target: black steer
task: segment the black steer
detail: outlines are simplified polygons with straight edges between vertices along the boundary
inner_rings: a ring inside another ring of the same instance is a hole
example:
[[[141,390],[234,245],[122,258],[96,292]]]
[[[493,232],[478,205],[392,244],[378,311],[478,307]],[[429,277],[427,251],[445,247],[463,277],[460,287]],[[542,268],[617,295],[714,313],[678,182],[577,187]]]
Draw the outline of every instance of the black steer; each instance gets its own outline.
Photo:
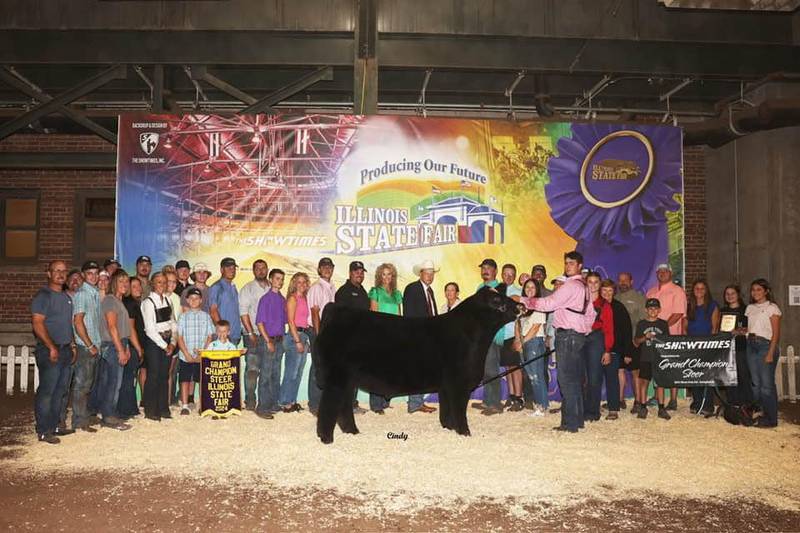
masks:
[[[323,443],[331,443],[336,422],[344,433],[358,433],[352,410],[352,402],[356,387],[389,398],[405,395],[439,392],[441,425],[462,435],[469,435],[466,413],[470,393],[483,379],[486,354],[494,336],[501,326],[515,319],[525,308],[496,290],[485,288],[465,300],[447,314],[428,318],[409,318],[349,308],[331,304],[325,308],[322,326],[312,351],[318,384],[322,389],[317,425],[317,434]]]

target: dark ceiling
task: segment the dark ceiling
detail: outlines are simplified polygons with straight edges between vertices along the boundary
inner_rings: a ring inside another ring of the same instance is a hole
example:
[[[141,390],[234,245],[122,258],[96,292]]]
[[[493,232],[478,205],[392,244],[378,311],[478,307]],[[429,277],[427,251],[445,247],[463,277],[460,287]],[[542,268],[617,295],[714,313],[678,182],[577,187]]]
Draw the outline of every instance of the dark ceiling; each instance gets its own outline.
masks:
[[[86,131],[90,122],[112,132],[119,112],[159,110],[232,113],[272,94],[266,101],[282,107],[350,112],[376,104],[380,112],[533,116],[555,112],[565,116],[694,121],[718,115],[722,101],[739,98],[767,75],[795,82],[800,68],[797,1],[537,0],[248,0],[188,1],[6,0],[0,7],[0,129],[14,126],[14,119],[52,97],[63,97],[27,127],[29,131]],[[126,67],[110,76],[101,75],[116,63]],[[332,67],[325,76],[313,75],[322,66]]]

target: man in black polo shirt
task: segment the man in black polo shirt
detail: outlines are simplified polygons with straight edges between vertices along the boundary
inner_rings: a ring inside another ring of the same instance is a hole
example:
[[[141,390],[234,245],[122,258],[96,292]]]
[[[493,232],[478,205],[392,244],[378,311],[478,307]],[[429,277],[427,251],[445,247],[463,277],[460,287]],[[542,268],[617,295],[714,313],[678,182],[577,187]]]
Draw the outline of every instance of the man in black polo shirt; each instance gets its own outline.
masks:
[[[349,279],[336,291],[335,296],[334,303],[343,306],[357,309],[370,310],[370,303],[368,295],[366,291],[362,286],[366,271],[361,261],[352,261],[349,266]],[[366,409],[360,407],[355,396],[353,400],[354,409],[354,413],[359,414],[365,413]]]
[[[190,276],[190,266],[187,260],[178,260],[175,265],[177,281],[175,292],[178,296],[181,296],[184,290],[187,289],[190,284],[189,280]]]
[[[74,430],[58,429],[61,413],[62,399],[66,396],[71,377],[71,365],[76,355],[72,324],[73,299],[62,289],[66,280],[67,268],[63,261],[52,261],[47,268],[48,284],[39,290],[31,304],[33,330],[37,340],[35,356],[39,374],[39,386],[35,395],[35,409],[36,429],[39,441],[57,445],[61,440],[55,435],[73,433]]]

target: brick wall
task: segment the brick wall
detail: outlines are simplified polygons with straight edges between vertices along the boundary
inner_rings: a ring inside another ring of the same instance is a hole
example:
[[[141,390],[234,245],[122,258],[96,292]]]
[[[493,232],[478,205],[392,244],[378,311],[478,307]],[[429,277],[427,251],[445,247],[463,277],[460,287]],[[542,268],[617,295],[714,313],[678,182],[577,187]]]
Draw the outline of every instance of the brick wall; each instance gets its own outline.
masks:
[[[0,170],[0,189],[26,188],[41,190],[40,221],[40,261],[37,265],[14,266],[0,266],[0,285],[3,289],[0,305],[0,323],[23,323],[29,320],[29,307],[32,296],[44,282],[44,267],[51,259],[66,258],[69,263],[73,255],[73,246],[75,191],[89,189],[113,189],[115,185],[115,173],[111,171],[81,170],[72,171],[58,170]],[[705,154],[703,148],[685,148],[684,157],[686,282],[706,275]],[[41,135],[27,134],[12,136],[0,142],[0,151],[11,152],[113,152],[116,147],[95,136],[77,135]]]
[[[706,256],[707,258],[705,179],[705,150],[700,147],[685,147],[684,152],[684,209],[685,253],[686,285],[690,284],[694,280],[700,277],[706,277],[707,273]]]
[[[0,286],[2,290],[2,300],[0,304],[0,324],[29,322],[30,299],[45,282],[44,270],[48,261],[55,259],[65,259],[72,267],[74,224],[75,191],[91,189],[113,189],[115,185],[115,171],[79,170],[0,170],[0,189],[34,189],[40,191],[39,263],[32,265],[0,265]],[[77,135],[44,135],[26,134],[12,136],[0,142],[0,152],[87,152],[114,151],[116,147],[95,136]]]

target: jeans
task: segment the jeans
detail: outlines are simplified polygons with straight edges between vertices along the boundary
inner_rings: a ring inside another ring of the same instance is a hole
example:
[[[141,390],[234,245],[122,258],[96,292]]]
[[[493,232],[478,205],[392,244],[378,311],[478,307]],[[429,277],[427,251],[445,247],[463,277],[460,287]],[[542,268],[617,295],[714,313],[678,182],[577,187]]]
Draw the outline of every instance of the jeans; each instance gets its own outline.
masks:
[[[414,394],[408,396],[407,412],[411,413],[420,409],[424,403],[424,394]],[[388,404],[383,397],[376,396],[375,403],[376,406],[381,405],[379,400],[383,400],[388,407]],[[372,410],[373,404],[372,393],[370,396],[370,406]],[[383,409],[385,407],[379,407],[379,409]]]
[[[773,425],[777,425],[778,419],[778,403],[775,379],[775,373],[780,351],[776,349],[771,363],[765,363],[764,359],[769,349],[769,341],[758,339],[748,339],[747,348],[747,361],[752,380],[752,388],[754,401],[762,408],[763,416],[767,422]]]
[[[136,396],[136,378],[138,374],[139,362],[139,355],[135,348],[129,344],[129,348],[131,355],[130,359],[124,367],[117,405],[117,411],[121,417],[125,418],[135,416],[139,414]]]
[[[97,388],[99,393],[99,410],[104,420],[110,417],[119,417],[117,407],[124,370],[124,365],[119,364],[119,354],[113,342],[102,342],[101,351],[103,362],[98,380]],[[121,339],[123,348],[128,347],[128,338]]]
[[[600,330],[596,330],[586,336],[586,341],[582,351],[585,369],[586,379],[586,386],[584,390],[584,402],[583,407],[584,415],[584,419],[592,419],[596,420],[600,418],[600,408],[601,392],[603,376],[603,369],[601,361],[605,346],[604,341],[604,333]]]
[[[88,403],[90,394],[95,381],[96,368],[99,357],[92,356],[84,346],[77,345],[77,359],[73,369],[72,404],[72,425],[73,429],[77,429],[86,425],[90,416]]]
[[[605,380],[606,394],[606,398],[609,412],[618,412],[620,408],[620,396],[619,392],[620,386],[618,369],[619,370],[621,355],[615,352],[611,352],[611,360],[609,364],[602,367]]]
[[[583,349],[587,339],[586,335],[570,330],[556,330],[555,347],[557,356],[559,388],[562,396],[561,417],[561,427],[573,431],[584,426],[583,398],[581,389],[585,371],[583,355]]]
[[[245,354],[245,405],[247,409],[255,409],[257,403],[256,392],[258,389],[260,370],[266,353],[266,343],[262,337],[254,335],[252,336],[244,336],[244,345],[247,350]]]
[[[267,345],[265,356],[262,361],[258,383],[258,401],[256,411],[260,413],[264,413],[281,410],[279,404],[281,364],[281,360],[284,353],[283,343],[283,339],[273,341],[275,351],[270,351]]]
[[[69,386],[72,374],[71,364],[72,352],[69,344],[58,347],[58,358],[56,363],[52,363],[49,358],[49,349],[42,344],[37,344],[35,351],[35,358],[39,373],[39,386],[35,394],[35,401],[34,405],[36,430],[37,434],[52,434],[56,429],[60,421],[64,399]]]
[[[318,411],[322,390],[317,386],[316,377],[316,370],[312,356],[312,361],[310,367],[307,390],[308,392],[308,404],[309,410]],[[312,351],[314,343],[315,335],[314,330],[309,330],[309,341]]]
[[[529,364],[524,367],[533,393],[533,402],[537,405],[545,409],[549,407],[548,391],[548,387],[546,375],[548,371],[547,367],[548,357],[541,357],[541,358]],[[526,362],[545,353],[546,349],[543,337],[535,337],[527,341],[523,346],[523,362]]]
[[[171,357],[166,355],[165,351],[147,337],[144,341],[144,349],[147,368],[147,374],[143,394],[143,401],[146,417],[155,418],[169,415],[168,379]]]
[[[308,335],[304,332],[298,331],[298,336],[303,344],[303,353],[298,353],[295,342],[291,335],[286,335],[284,338],[283,348],[285,352],[283,380],[280,385],[279,396],[279,404],[282,406],[290,406],[297,402],[298,390],[305,366],[309,348]]]
[[[499,364],[501,347],[493,342],[492,342],[487,353],[484,369],[484,380],[493,378],[500,373],[500,368]],[[501,405],[501,387],[500,380],[497,379],[483,386],[483,403],[485,407],[495,407],[499,408]]]

